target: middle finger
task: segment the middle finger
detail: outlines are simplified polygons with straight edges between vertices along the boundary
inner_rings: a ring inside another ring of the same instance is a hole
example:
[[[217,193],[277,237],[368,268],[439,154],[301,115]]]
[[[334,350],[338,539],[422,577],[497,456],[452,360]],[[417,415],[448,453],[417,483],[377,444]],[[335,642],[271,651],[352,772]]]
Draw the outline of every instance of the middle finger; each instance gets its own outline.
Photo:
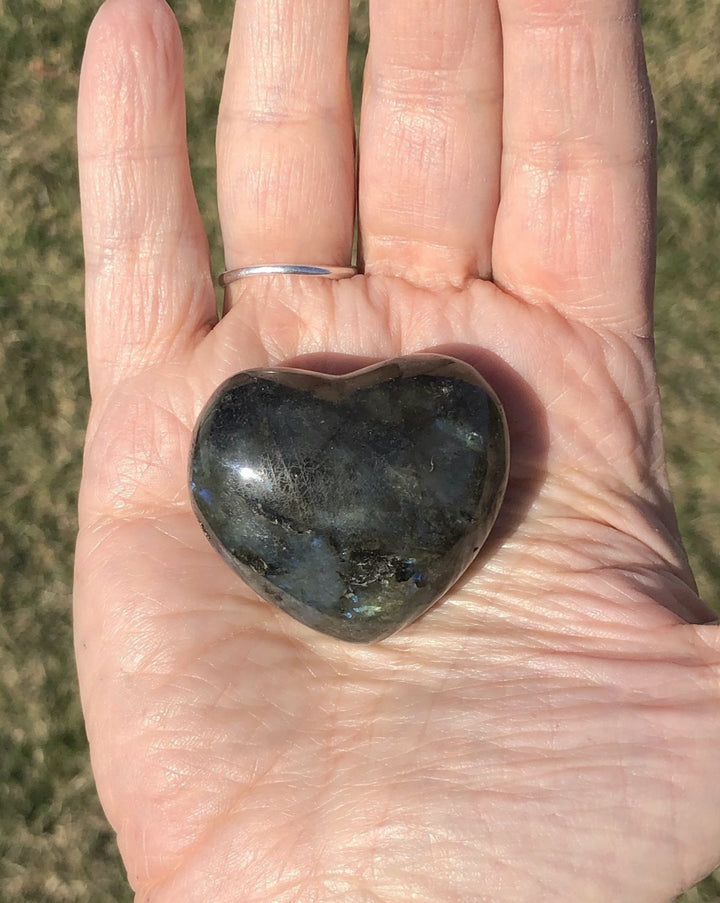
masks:
[[[443,283],[462,285],[469,277],[490,277],[492,239],[499,198],[502,102],[502,44],[497,0],[370,0],[371,37],[366,68],[360,140],[359,201],[361,239],[366,273],[394,275],[428,286]]]

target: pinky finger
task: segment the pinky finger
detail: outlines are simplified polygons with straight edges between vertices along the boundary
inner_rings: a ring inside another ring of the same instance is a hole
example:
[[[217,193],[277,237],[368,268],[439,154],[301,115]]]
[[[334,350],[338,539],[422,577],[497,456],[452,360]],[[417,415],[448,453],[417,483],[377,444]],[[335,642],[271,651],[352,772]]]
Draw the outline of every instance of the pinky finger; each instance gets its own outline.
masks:
[[[82,70],[78,114],[79,165],[86,266],[86,310],[90,375],[93,394],[159,361],[180,358],[216,313],[206,238],[192,186],[187,152],[181,39],[175,18],[164,0],[107,0],[99,11],[89,33]]]

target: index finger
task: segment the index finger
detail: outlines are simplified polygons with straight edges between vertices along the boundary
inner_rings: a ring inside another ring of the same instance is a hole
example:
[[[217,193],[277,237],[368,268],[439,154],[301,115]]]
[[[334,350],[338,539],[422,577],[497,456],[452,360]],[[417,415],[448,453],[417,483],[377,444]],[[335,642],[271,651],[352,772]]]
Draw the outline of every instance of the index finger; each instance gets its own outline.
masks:
[[[493,253],[493,273],[496,284],[528,300],[555,305],[564,314],[592,325],[647,335],[651,329],[651,297],[654,271],[655,165],[654,109],[646,70],[637,0],[499,0],[503,28],[505,96],[501,200],[496,223]]]

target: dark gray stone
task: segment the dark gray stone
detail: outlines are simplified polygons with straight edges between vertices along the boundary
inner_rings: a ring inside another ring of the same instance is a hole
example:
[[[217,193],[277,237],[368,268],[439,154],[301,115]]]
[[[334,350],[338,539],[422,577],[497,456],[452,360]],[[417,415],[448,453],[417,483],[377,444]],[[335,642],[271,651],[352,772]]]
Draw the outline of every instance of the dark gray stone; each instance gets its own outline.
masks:
[[[192,445],[190,475],[193,507],[212,544],[250,587],[306,625],[344,640],[367,643],[387,637],[422,614],[452,585],[475,557],[496,518],[508,476],[508,442],[505,418],[495,394],[470,365],[440,355],[417,355],[398,359],[341,377],[287,369],[250,370],[232,377],[217,390],[199,418]]]

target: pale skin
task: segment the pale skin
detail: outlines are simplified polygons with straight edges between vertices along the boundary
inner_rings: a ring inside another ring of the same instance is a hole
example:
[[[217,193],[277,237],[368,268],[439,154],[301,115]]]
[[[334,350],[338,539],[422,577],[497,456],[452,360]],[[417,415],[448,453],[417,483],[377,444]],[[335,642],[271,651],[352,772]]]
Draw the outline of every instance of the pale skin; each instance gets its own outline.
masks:
[[[720,639],[712,611],[699,599],[679,536],[665,470],[653,350],[654,124],[636,5],[627,0],[373,0],[359,148],[360,276],[336,283],[305,277],[257,277],[231,287],[225,316],[217,322],[207,243],[188,174],[180,39],[173,15],[161,0],[107,0],[90,31],[81,81],[79,147],[87,275],[87,320],[92,403],[81,495],[75,605],[78,668],[97,787],[140,903],[455,903],[513,901],[665,903],[720,860]],[[375,646],[350,645],[312,632],[249,592],[210,547],[190,511],[186,464],[192,427],[205,401],[221,380],[246,367],[340,359],[343,366],[438,349],[475,363],[494,385],[507,409],[512,445],[510,488],[495,533],[477,563],[437,606],[403,632]],[[245,0],[236,11],[218,130],[218,192],[227,266],[287,262],[343,265],[350,262],[355,197],[353,127],[345,57],[348,10],[344,0]]]

